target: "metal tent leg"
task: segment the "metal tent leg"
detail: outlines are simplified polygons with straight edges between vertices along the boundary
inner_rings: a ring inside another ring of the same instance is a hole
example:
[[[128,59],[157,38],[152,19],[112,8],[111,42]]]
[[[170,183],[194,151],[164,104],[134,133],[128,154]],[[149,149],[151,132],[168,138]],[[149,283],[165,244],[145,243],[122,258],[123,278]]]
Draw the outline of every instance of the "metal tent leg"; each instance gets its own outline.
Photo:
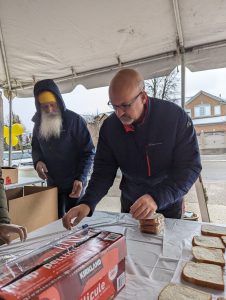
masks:
[[[205,190],[201,176],[202,175],[200,175],[195,184],[196,191],[199,204],[201,217],[203,222],[210,222],[210,218],[207,203],[207,197],[205,191]]]
[[[201,175],[200,175],[198,179],[195,184],[196,192],[198,200],[202,221],[206,222],[210,222],[209,212],[208,209],[207,202],[207,198]],[[183,109],[185,106],[185,64],[184,53],[184,49],[182,48],[180,52],[181,56],[181,105]]]

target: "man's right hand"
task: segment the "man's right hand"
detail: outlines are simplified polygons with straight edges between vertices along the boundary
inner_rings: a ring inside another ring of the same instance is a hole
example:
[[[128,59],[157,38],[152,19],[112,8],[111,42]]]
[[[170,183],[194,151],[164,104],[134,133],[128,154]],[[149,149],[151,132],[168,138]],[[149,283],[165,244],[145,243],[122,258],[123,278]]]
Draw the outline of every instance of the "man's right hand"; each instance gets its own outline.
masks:
[[[27,237],[27,231],[25,227],[13,224],[0,224],[0,239],[4,241],[7,244],[11,243],[10,242],[10,234],[14,234],[14,233],[19,235],[21,241],[25,241]]]
[[[72,208],[66,213],[62,219],[63,226],[67,229],[71,229],[72,227],[76,225],[84,218],[88,215],[90,211],[90,207],[88,205],[84,204],[81,204],[77,206]],[[73,222],[71,220],[75,218],[76,218]]]
[[[47,179],[47,175],[46,175],[48,172],[48,170],[45,163],[41,161],[38,161],[36,165],[36,170],[38,174],[38,175],[41,179],[45,180]]]

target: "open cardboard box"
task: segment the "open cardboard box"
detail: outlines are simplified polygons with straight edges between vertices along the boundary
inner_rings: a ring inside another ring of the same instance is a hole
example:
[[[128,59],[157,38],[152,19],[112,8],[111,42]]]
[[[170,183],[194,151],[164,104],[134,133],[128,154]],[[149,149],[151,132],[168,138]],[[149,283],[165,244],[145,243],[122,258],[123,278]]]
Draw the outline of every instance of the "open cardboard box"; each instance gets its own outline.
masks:
[[[34,186],[26,186],[23,188],[18,188],[6,190],[6,196],[7,196],[9,212],[11,220],[11,223],[26,226],[28,233],[38,228],[46,225],[58,219],[57,188]]]
[[[13,184],[18,182],[18,170],[17,168],[7,167],[2,167],[2,177],[4,180],[4,184]]]

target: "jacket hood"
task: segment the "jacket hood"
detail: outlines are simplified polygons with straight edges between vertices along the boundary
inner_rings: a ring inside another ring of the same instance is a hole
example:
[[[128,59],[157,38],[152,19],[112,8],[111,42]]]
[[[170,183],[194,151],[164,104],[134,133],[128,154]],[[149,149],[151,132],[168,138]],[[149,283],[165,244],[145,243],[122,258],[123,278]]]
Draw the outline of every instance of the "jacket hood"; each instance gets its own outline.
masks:
[[[35,84],[34,89],[35,105],[36,107],[38,116],[40,116],[40,104],[38,100],[38,95],[43,92],[45,91],[49,91],[53,93],[56,96],[57,102],[62,113],[66,110],[66,107],[59,89],[58,87],[52,79],[46,79],[44,80],[39,81]]]

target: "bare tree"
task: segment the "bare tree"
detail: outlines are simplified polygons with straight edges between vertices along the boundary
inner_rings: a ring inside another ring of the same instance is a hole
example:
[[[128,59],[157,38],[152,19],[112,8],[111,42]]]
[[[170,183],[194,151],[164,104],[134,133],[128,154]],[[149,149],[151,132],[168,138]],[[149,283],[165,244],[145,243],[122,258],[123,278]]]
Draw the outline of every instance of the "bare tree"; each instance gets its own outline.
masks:
[[[178,72],[175,68],[168,76],[165,76],[148,80],[145,81],[145,88],[147,92],[148,95],[152,97],[170,101],[174,101],[175,100],[178,93],[179,83],[180,80],[178,76]]]

